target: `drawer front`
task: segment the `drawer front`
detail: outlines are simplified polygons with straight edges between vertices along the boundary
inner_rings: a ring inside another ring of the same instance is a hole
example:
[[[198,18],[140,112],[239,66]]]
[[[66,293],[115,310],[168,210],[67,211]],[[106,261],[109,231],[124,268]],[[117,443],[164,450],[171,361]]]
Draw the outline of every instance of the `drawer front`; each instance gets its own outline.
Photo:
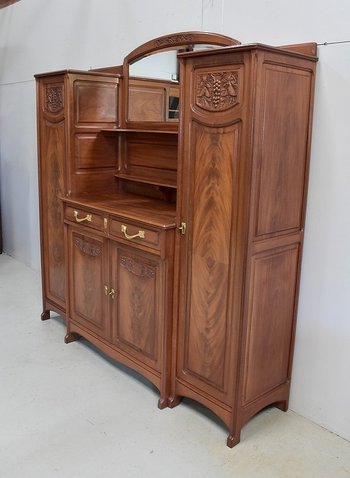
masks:
[[[160,232],[145,228],[143,225],[138,224],[134,224],[127,221],[123,221],[111,218],[110,223],[110,235],[115,237],[119,239],[123,239],[129,241],[132,243],[144,244],[146,246],[154,248],[158,250],[160,249]]]
[[[65,219],[74,223],[93,228],[94,229],[102,231],[104,230],[104,218],[101,214],[89,211],[88,209],[84,209],[79,207],[75,208],[70,206],[65,206]]]

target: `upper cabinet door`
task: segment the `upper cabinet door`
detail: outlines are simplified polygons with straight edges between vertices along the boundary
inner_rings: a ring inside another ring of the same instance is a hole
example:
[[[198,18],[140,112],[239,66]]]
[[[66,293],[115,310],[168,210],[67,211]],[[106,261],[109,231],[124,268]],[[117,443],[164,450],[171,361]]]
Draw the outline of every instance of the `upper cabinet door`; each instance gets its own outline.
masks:
[[[181,152],[182,177],[180,194],[181,216],[178,221],[186,223],[186,232],[180,237],[180,268],[179,301],[177,379],[190,384],[206,394],[226,403],[230,402],[230,381],[229,370],[236,361],[237,346],[237,335],[234,320],[234,290],[237,205],[239,198],[239,162],[241,151],[242,121],[239,103],[242,99],[241,83],[243,79],[243,65],[236,65],[221,69],[195,68],[189,62],[184,69],[185,90],[191,92],[191,96],[184,101],[183,135],[184,139]]]

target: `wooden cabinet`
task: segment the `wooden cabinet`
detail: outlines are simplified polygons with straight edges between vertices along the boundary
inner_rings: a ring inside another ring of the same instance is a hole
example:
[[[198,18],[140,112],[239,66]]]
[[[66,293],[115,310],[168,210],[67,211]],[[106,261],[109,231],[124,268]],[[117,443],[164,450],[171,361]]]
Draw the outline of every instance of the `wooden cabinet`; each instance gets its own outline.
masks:
[[[148,223],[135,221],[133,208],[146,219],[149,214],[148,210],[157,203],[153,200],[144,200],[143,211],[140,205],[140,199],[121,194],[112,197],[122,204],[113,208],[111,197],[101,201],[100,195],[94,204],[92,196],[85,198],[85,204],[79,196],[79,204],[75,198],[64,198],[65,235],[66,239],[68,312],[66,343],[72,342],[82,336],[86,337],[110,356],[141,373],[157,386],[160,391],[159,408],[167,406],[170,393],[170,377],[169,373],[171,357],[172,310],[174,227],[174,208],[170,205],[165,207],[165,211],[160,216],[154,213]],[[124,210],[123,201],[127,201],[129,211]],[[118,216],[118,212],[122,212],[124,217]],[[90,208],[94,205],[100,209]],[[125,214],[130,215],[126,220]]]
[[[44,312],[42,318],[48,318],[49,309],[66,314],[68,343],[82,336],[111,357],[132,368],[150,380],[160,391],[159,407],[175,407],[184,396],[198,401],[214,412],[229,428],[228,447],[238,443],[241,429],[249,418],[271,403],[283,410],[288,408],[307,191],[316,51],[315,44],[274,47],[258,44],[240,45],[238,41],[220,35],[185,32],[158,38],[140,46],[126,57],[123,65],[89,73],[63,72],[38,76],[39,151]],[[139,59],[170,47],[178,48],[180,67],[180,115],[169,120],[169,96],[178,96],[178,86],[168,81],[129,78],[129,66]],[[195,44],[210,44],[229,47],[191,51]]]
[[[97,190],[109,190],[115,187],[114,178],[117,161],[117,143],[115,138],[98,135],[102,127],[108,128],[119,124],[119,75],[104,74],[68,70],[58,72],[36,75],[37,85],[38,152],[39,166],[39,184],[43,302],[42,320],[49,319],[51,310],[65,316],[66,312],[66,277],[61,198],[76,193]]]

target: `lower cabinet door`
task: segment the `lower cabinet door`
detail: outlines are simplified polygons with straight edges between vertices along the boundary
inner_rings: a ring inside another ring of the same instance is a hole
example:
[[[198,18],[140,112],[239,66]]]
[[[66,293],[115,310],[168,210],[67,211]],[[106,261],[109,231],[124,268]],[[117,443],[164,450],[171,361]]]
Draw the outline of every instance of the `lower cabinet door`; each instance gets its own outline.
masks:
[[[108,282],[106,276],[107,266],[106,262],[107,256],[107,243],[105,239],[93,234],[83,232],[70,228],[68,241],[69,245],[69,269],[70,291],[70,318],[85,327],[99,336],[110,339],[110,329],[107,312],[107,308],[109,293]]]
[[[158,257],[142,251],[126,247],[111,240],[110,245],[110,284],[116,291],[114,301],[110,302],[112,322],[112,342],[120,349],[147,365],[159,371],[160,367],[160,361],[162,326],[161,320],[163,307],[161,302],[162,292],[161,265]]]

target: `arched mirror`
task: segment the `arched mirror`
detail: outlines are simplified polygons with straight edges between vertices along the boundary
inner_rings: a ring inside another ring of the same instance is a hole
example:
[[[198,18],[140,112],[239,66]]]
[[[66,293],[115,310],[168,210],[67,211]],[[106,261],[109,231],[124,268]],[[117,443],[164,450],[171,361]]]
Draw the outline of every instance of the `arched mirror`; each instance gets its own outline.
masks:
[[[229,46],[240,44],[237,40],[222,35],[200,32],[183,32],[157,38],[142,45],[133,51],[125,58],[123,67],[125,86],[125,117],[126,125],[132,128],[136,128],[146,121],[149,126],[170,128],[175,127],[179,117],[180,75],[177,56],[180,52]]]

